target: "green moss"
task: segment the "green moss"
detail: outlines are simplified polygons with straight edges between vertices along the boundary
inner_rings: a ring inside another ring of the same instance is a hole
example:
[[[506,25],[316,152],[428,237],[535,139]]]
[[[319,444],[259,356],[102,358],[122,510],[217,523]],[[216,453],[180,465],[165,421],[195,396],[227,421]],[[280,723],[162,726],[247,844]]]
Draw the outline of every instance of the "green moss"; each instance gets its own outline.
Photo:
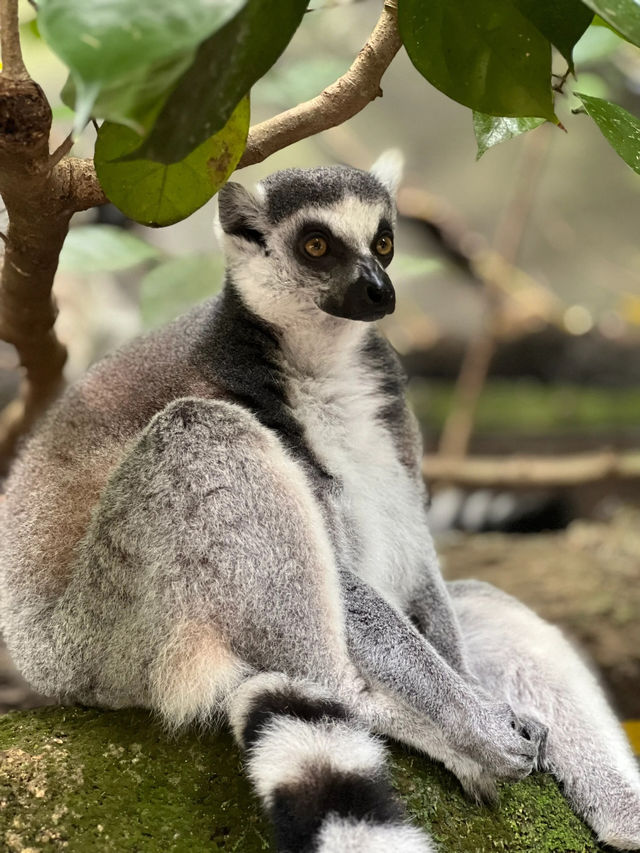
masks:
[[[95,710],[51,708],[5,716],[0,723],[0,849],[13,853],[53,850],[135,853],[227,851],[250,853],[272,850],[270,830],[242,774],[240,757],[229,734],[185,735],[173,740],[143,711],[100,712]],[[540,775],[519,784],[502,786],[501,805],[493,810],[476,806],[465,800],[456,781],[443,768],[395,747],[392,762],[395,783],[416,821],[430,831],[442,850],[458,853],[491,853],[502,850],[512,853],[596,853],[599,849],[590,833],[570,811],[553,780]]]

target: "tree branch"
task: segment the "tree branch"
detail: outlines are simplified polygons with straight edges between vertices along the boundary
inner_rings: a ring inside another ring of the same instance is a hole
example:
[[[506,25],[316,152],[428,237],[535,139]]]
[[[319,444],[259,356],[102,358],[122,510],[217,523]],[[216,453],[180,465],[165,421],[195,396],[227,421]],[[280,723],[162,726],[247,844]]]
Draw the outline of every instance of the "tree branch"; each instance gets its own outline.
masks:
[[[640,481],[640,452],[619,453],[609,452],[598,452],[564,456],[544,457],[540,456],[484,457],[471,457],[463,458],[428,455],[423,458],[423,474],[428,481],[475,488],[502,488],[517,489],[579,486],[611,479]]]
[[[2,76],[12,80],[29,80],[29,75],[23,61],[19,33],[18,0],[0,0],[0,44],[2,55]]]
[[[28,75],[22,62],[18,32],[17,3],[12,0],[0,0],[0,22],[3,28],[1,40],[3,71],[0,77],[0,190],[9,218],[0,283],[0,337],[15,346],[25,374],[19,402],[3,415],[0,425],[0,465],[12,452],[19,435],[26,430],[59,389],[66,352],[52,330],[57,311],[50,294],[60,253],[74,208],[49,169],[49,136],[51,125],[51,110],[42,90]]]
[[[239,168],[261,162],[273,153],[303,139],[343,123],[354,116],[377,97],[382,96],[381,78],[402,45],[397,26],[397,12],[395,6],[386,2],[379,19],[371,35],[346,73],[314,98],[280,114],[251,128],[245,151],[239,163]]]

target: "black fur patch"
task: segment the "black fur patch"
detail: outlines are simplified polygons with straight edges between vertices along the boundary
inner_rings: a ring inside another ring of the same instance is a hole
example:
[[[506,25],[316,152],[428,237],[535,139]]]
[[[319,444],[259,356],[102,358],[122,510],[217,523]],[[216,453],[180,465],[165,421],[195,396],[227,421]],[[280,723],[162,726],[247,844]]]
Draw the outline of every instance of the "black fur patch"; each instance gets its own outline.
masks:
[[[378,420],[386,426],[394,440],[400,460],[412,473],[415,468],[415,454],[409,420],[409,414],[405,397],[406,383],[406,376],[396,354],[390,344],[373,328],[366,338],[361,350],[363,359],[369,373],[378,378],[378,389],[385,399],[377,414]]]
[[[314,699],[297,694],[292,691],[280,690],[271,692],[266,692],[254,698],[246,719],[242,737],[244,745],[248,748],[255,743],[265,725],[275,716],[288,716],[311,723],[326,719],[347,720],[348,716],[346,709],[339,702],[326,699]]]
[[[366,202],[386,202],[392,206],[388,192],[376,177],[368,172],[346,167],[323,167],[312,169],[286,169],[266,178],[262,183],[266,190],[266,210],[270,221],[275,224],[304,207],[329,205],[339,201],[348,195],[354,195]]]
[[[234,236],[238,236],[250,242],[256,243],[266,250],[266,242],[263,234],[256,229],[246,226],[242,226],[235,229],[230,233]]]
[[[274,329],[247,308],[231,283],[227,281],[222,294],[213,304],[213,310],[193,351],[192,357],[198,368],[221,397],[237,403],[250,410],[265,427],[276,432],[284,444],[306,468],[318,490],[332,483],[333,477],[323,468],[310,449],[299,421],[295,417],[286,397],[286,382],[279,359],[279,341]]]
[[[366,820],[373,824],[400,823],[404,816],[404,809],[395,796],[385,776],[381,774],[370,778],[351,773],[338,772],[325,768],[313,768],[304,782],[290,786],[283,786],[276,790],[270,813],[275,829],[277,849],[289,851],[313,851],[316,847],[317,836],[323,822],[329,815],[356,820]]]

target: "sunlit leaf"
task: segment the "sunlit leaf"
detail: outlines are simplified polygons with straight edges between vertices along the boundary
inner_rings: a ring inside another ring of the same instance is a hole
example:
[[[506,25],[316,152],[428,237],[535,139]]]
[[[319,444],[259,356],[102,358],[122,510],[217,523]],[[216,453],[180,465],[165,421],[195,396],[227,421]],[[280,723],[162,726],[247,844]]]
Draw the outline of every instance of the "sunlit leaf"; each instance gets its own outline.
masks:
[[[302,19],[308,0],[273,0],[266,6],[263,0],[247,0],[241,10],[221,29],[201,44],[193,62],[183,74],[154,120],[152,129],[137,152],[139,156],[165,163],[177,162],[223,126],[240,100],[273,64],[287,45]]]
[[[579,0],[527,0],[513,0],[518,8],[559,51],[566,60],[571,70],[573,70],[573,60],[572,56],[573,48],[589,26],[593,17],[593,12]]]
[[[216,293],[221,288],[224,271],[224,262],[221,255],[191,255],[173,258],[158,266],[147,274],[142,281],[140,293],[140,306],[142,321],[145,328],[154,328],[164,324],[187,310],[193,305]]]
[[[413,64],[424,77],[451,98],[475,110],[496,116],[539,116],[555,122],[551,84],[551,47],[549,42],[510,0],[399,0],[398,12],[401,37]]]
[[[159,250],[140,238],[115,226],[99,224],[75,227],[70,230],[60,255],[59,268],[64,271],[84,273],[121,270],[135,266],[140,263],[160,257]]]
[[[530,130],[534,129],[544,123],[545,119],[537,117],[496,117],[473,111],[473,118],[474,131],[477,143],[477,151],[476,160],[480,158],[488,149],[500,143],[511,139]]]
[[[191,62],[199,44],[226,24],[243,5],[246,0],[179,0],[90,0],[38,0],[38,27],[44,39],[69,68],[75,85],[77,113],[85,120],[92,114],[135,127],[146,110],[180,75]]]
[[[121,160],[140,145],[140,137],[128,128],[107,122],[100,127],[94,156],[97,175],[108,198],[128,217],[144,224],[155,226],[167,225],[184,219],[209,200],[226,181],[236,165],[245,147],[249,123],[249,101],[246,97],[240,103],[222,130],[206,141],[181,162],[167,165],[143,159]]]
[[[585,4],[596,13],[608,24],[635,45],[640,46],[640,4],[635,0],[584,0]]]
[[[636,173],[640,174],[640,120],[621,107],[606,100],[581,93],[573,93],[580,99],[587,113],[595,122],[606,139],[619,155]]]

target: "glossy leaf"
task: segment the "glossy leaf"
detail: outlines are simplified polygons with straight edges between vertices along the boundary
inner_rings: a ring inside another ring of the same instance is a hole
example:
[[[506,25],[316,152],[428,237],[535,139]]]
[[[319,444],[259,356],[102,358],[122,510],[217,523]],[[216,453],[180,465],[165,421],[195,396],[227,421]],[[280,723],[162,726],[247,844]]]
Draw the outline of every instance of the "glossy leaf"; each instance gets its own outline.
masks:
[[[585,4],[597,14],[616,31],[633,44],[640,46],[640,4],[635,0],[584,0]]]
[[[219,291],[222,285],[224,273],[224,262],[221,255],[190,255],[172,258],[149,272],[142,280],[140,294],[140,306],[142,321],[145,328],[155,328],[168,322],[194,305]]]
[[[507,141],[519,135],[535,128],[544,123],[545,119],[537,117],[497,117],[474,111],[473,116],[473,123],[477,146],[477,153],[476,160],[480,158],[488,149],[502,142]]]
[[[573,64],[572,53],[575,45],[589,26],[593,18],[593,12],[579,0],[522,0],[514,0],[516,6],[559,51],[566,60],[573,72]]]
[[[39,0],[38,25],[43,38],[69,68],[75,86],[76,96],[75,108],[84,121],[92,114],[137,127],[144,113],[161,94],[178,79],[191,62],[200,43],[224,26],[242,6],[246,0],[179,0],[90,0]]]
[[[86,225],[72,228],[67,236],[60,255],[59,268],[64,271],[87,273],[103,271],[115,271],[129,268],[148,260],[157,259],[161,254],[158,249],[133,234],[111,225]]]
[[[640,175],[640,120],[621,107],[603,99],[576,92],[575,95],[580,99],[587,113],[595,122],[606,139],[624,161],[636,172]]]
[[[415,67],[431,83],[451,98],[475,110],[496,116],[539,116],[555,122],[551,85],[551,48],[549,42],[510,0],[399,0],[399,27],[403,42]]]
[[[248,0],[240,11],[221,29],[201,44],[193,62],[181,77],[154,120],[153,128],[136,154],[162,163],[172,163],[182,159],[198,145],[222,127],[241,98],[247,94],[255,82],[266,73],[286,47],[302,19],[308,0],[272,0],[267,9],[263,0]]]
[[[180,163],[166,165],[143,159],[121,160],[140,145],[140,137],[129,128],[107,122],[100,127],[95,152],[95,163],[97,175],[108,198],[130,218],[147,225],[156,226],[168,225],[184,219],[210,199],[226,181],[236,165],[245,147],[249,123],[249,103],[246,97],[240,103],[222,130],[207,140]]]

